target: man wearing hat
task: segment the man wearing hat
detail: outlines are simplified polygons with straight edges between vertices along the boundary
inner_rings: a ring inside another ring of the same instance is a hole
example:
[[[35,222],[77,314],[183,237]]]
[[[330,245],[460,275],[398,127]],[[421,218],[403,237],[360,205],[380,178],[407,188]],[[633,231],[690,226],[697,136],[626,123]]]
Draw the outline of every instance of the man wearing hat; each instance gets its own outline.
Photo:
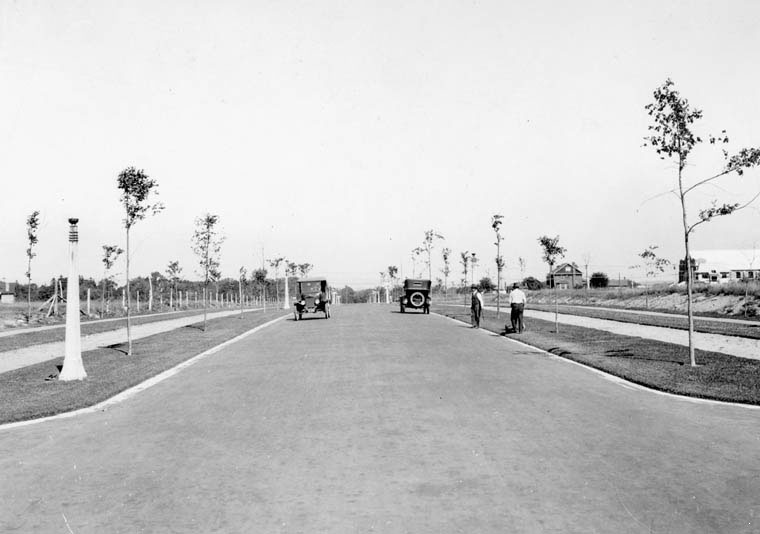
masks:
[[[472,325],[473,328],[479,328],[480,322],[483,306],[483,301],[482,296],[477,285],[472,285],[471,315]]]
[[[513,283],[513,288],[509,295],[509,301],[511,309],[511,322],[512,330],[517,333],[522,333],[524,329],[523,314],[525,304],[527,299],[525,294],[519,287],[517,283]]]

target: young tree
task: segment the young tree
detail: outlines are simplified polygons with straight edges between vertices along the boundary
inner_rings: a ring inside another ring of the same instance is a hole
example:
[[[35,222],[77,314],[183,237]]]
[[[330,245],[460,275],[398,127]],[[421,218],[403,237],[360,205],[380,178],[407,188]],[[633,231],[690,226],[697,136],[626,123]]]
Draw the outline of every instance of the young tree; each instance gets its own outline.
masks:
[[[432,261],[432,251],[434,247],[434,240],[444,240],[443,236],[432,229],[425,231],[425,235],[421,249],[426,253],[426,262],[428,269],[428,279],[432,281],[432,269],[431,265]]]
[[[38,243],[37,233],[39,226],[39,211],[35,211],[27,218],[26,223],[28,242],[28,247],[26,251],[28,262],[26,275],[28,284],[27,291],[27,308],[26,321],[29,325],[31,318],[31,261],[36,255],[33,251],[34,246]]]
[[[110,278],[109,272],[114,265],[118,258],[123,252],[125,251],[116,245],[102,245],[103,255],[102,262],[104,266],[104,276],[102,284],[101,301],[100,312],[99,314],[102,319],[106,310],[106,299],[107,285]]]
[[[279,257],[271,260],[267,260],[270,266],[274,269],[275,273],[275,285],[276,301],[279,306],[279,269],[281,264],[287,260],[283,257]]]
[[[670,265],[670,261],[664,258],[658,257],[655,252],[658,246],[654,245],[651,245],[637,255],[643,260],[645,274],[647,278],[655,276],[659,273],[664,272],[666,267]],[[648,310],[648,282],[645,286],[645,306]],[[637,269],[642,266],[636,265]]]
[[[470,258],[470,254],[469,251],[460,252],[460,263],[463,268],[463,273],[462,286],[464,295],[465,305],[467,305],[467,293],[466,288],[468,280],[467,276]]]
[[[607,274],[603,272],[593,272],[590,278],[590,286],[593,288],[604,288],[608,287],[609,279]]]
[[[304,278],[308,276],[309,272],[313,269],[313,265],[309,263],[302,263],[297,266],[300,277]]]
[[[262,269],[257,269],[252,272],[252,282],[259,287],[260,296],[262,305],[265,306],[266,300],[266,295],[267,275],[268,273],[266,269],[260,268]]]
[[[444,276],[444,281],[443,285],[445,298],[447,298],[448,286],[448,278],[451,272],[450,267],[450,261],[451,249],[445,246],[442,250],[442,256],[444,267],[440,270]]]
[[[239,293],[240,315],[241,320],[243,316],[243,286],[246,282],[247,271],[242,265],[239,270],[239,276],[238,280],[239,286]]]
[[[693,276],[689,240],[696,227],[720,216],[726,216],[746,207],[756,199],[757,195],[746,203],[725,203],[718,205],[717,200],[713,200],[710,206],[699,211],[696,222],[689,222],[686,199],[689,193],[722,177],[732,173],[742,176],[746,169],[756,167],[760,162],[760,148],[745,148],[733,155],[722,149],[723,157],[725,162],[723,168],[714,175],[696,181],[689,186],[684,180],[684,172],[689,156],[696,145],[702,143],[702,139],[692,131],[692,127],[697,120],[702,118],[702,111],[692,107],[686,98],[682,98],[671,80],[667,80],[653,92],[654,101],[644,107],[653,121],[648,127],[649,135],[644,137],[644,146],[651,146],[663,161],[667,158],[677,162],[677,187],[670,191],[676,195],[680,202],[683,235],[685,250],[689,353],[690,365],[696,366],[693,338]],[[708,139],[710,144],[727,144],[729,140],[724,129],[719,136],[710,135]]]
[[[416,268],[417,262],[420,256],[424,250],[422,247],[417,247],[413,249],[412,248],[411,255],[413,266],[413,278],[417,278]]]
[[[552,238],[545,236],[541,236],[538,240],[542,250],[544,260],[549,266],[549,272],[551,276],[551,284],[554,288],[555,306],[555,331],[559,333],[558,320],[558,298],[556,285],[552,271],[557,259],[564,257],[566,250],[565,248],[559,245],[559,236]]]
[[[494,214],[491,219],[491,225],[496,235],[496,240],[497,254],[495,260],[497,271],[497,281],[496,288],[497,298],[496,296],[497,304],[497,316],[499,318],[500,310],[501,275],[504,265],[504,260],[500,252],[500,243],[504,238],[500,233],[500,229],[503,222],[503,215],[499,214]]]
[[[475,268],[476,266],[479,262],[479,258],[477,257],[475,252],[472,252],[471,255],[470,259],[472,283],[474,286],[475,282]]]
[[[392,291],[395,291],[395,287],[396,285],[395,281],[397,277],[398,271],[398,267],[396,266],[388,266],[387,270],[391,285]]]
[[[209,213],[195,220],[196,227],[192,239],[193,247],[192,245],[193,252],[199,257],[200,273],[203,277],[203,308],[204,314],[203,331],[206,331],[207,316],[208,286],[211,281],[217,281],[220,277],[219,267],[220,263],[219,256],[224,239],[219,233],[218,227],[219,217]]]
[[[158,185],[156,181],[148,177],[143,170],[138,170],[134,167],[128,167],[119,174],[117,180],[117,185],[121,192],[120,198],[125,210],[124,224],[126,231],[126,299],[128,351],[127,355],[132,356],[130,278],[129,270],[130,266],[130,231],[136,222],[143,219],[149,214],[153,215],[161,211],[164,206],[160,202],[148,203],[151,193],[158,195]]]
[[[591,259],[591,255],[589,252],[585,252],[582,257],[585,270],[586,283],[585,285],[586,291],[586,295],[587,295],[589,287],[590,287],[590,280],[588,274],[588,269]]]
[[[170,261],[168,265],[166,270],[167,278],[170,283],[170,295],[173,305],[175,295],[178,295],[178,284],[180,280],[182,269],[179,264],[178,259],[174,261]]]

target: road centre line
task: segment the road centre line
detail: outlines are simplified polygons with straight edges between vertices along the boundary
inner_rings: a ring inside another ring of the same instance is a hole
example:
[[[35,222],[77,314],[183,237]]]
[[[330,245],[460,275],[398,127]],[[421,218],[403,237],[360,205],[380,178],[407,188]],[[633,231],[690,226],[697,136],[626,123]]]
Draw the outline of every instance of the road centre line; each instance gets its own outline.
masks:
[[[255,327],[235,337],[207,350],[128,389],[112,397],[92,406],[41,418],[15,422],[0,425],[0,431],[15,428],[22,427],[54,420],[74,417],[80,415],[102,411],[111,406],[122,402],[151,387],[177,374],[184,369],[213,354],[249,336],[290,316],[290,313]]]

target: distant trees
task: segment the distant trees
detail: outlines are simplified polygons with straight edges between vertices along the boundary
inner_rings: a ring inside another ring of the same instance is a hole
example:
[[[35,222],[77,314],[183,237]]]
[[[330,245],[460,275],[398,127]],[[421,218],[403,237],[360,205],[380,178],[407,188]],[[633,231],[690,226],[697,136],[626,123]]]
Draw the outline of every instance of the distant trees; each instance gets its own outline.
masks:
[[[132,351],[131,326],[131,310],[129,270],[130,266],[130,230],[136,222],[143,219],[149,214],[155,214],[161,211],[164,206],[159,202],[151,204],[147,202],[150,196],[158,194],[156,181],[148,177],[143,170],[138,170],[133,167],[128,167],[119,174],[117,180],[117,185],[121,192],[121,201],[125,210],[124,224],[126,231],[126,282],[127,300],[126,304],[127,314],[127,330],[128,348],[127,355],[131,357]]]
[[[259,287],[260,296],[262,305],[266,306],[265,305],[266,300],[266,296],[267,276],[268,272],[265,268],[261,268],[253,271],[251,275],[252,283]]]
[[[462,267],[463,278],[462,281],[462,288],[465,289],[467,285],[468,281],[468,271],[469,267],[470,255],[469,251],[460,252],[460,264]],[[466,297],[465,299],[465,305],[466,303]]]
[[[39,227],[39,211],[35,211],[27,217],[26,223],[28,246],[26,252],[28,263],[26,274],[28,284],[27,297],[27,309],[26,320],[27,324],[31,321],[31,261],[36,255],[33,251],[34,247],[38,242],[37,232]]]
[[[655,252],[659,247],[655,245],[651,245],[637,255],[642,259],[644,267],[645,274],[647,278],[654,276],[659,273],[664,272],[666,267],[670,265],[670,261],[664,258],[658,257]],[[648,310],[648,284],[645,284],[645,306]]]
[[[540,281],[534,277],[530,276],[523,279],[522,282],[523,286],[524,286],[531,290],[539,290],[543,288],[544,284]]]
[[[604,288],[608,287],[609,283],[609,278],[607,274],[603,272],[594,272],[589,279],[589,284],[591,288]]]
[[[219,233],[218,227],[219,217],[208,213],[207,214],[195,220],[196,228],[192,240],[192,248],[194,253],[198,256],[201,273],[203,277],[203,308],[204,314],[203,331],[206,332],[207,316],[208,286],[210,281],[215,281],[219,279],[221,275],[219,268],[220,263],[219,256],[224,238]]]
[[[494,284],[490,277],[482,277],[480,280],[478,285],[481,291],[486,292],[490,292],[497,288]]]
[[[102,283],[100,314],[101,319],[107,311],[106,297],[107,291],[107,285],[111,277],[110,272],[119,256],[125,251],[116,245],[102,245],[103,255],[101,260],[104,267],[104,275]]]
[[[689,185],[685,184],[683,174],[692,150],[703,141],[692,129],[696,121],[702,118],[702,111],[692,107],[686,98],[681,97],[680,93],[674,89],[674,83],[669,78],[653,92],[653,101],[644,107],[653,122],[648,127],[649,134],[644,137],[644,146],[651,146],[662,159],[670,159],[677,162],[677,187],[668,192],[676,195],[680,203],[683,235],[685,251],[689,353],[690,364],[696,366],[693,338],[694,329],[692,304],[693,296],[693,279],[690,249],[690,236],[697,227],[718,217],[726,216],[746,207],[756,199],[760,193],[744,204],[734,202],[718,204],[717,200],[713,200],[710,206],[699,211],[696,221],[690,223],[686,206],[687,195],[704,185],[711,185],[717,179],[734,172],[740,176],[748,169],[760,165],[760,148],[746,148],[733,155],[722,149],[723,156],[725,163],[722,169],[715,174]],[[722,130],[719,136],[709,135],[708,140],[711,145],[718,143],[723,145],[729,142],[726,131]]]

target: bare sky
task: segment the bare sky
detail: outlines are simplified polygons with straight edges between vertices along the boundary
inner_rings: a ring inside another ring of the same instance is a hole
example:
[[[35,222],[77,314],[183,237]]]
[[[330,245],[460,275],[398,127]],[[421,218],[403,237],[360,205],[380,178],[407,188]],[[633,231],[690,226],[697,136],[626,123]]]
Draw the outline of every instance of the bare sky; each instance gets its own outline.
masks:
[[[636,254],[652,244],[674,263],[683,253],[678,203],[672,194],[649,199],[675,186],[676,168],[641,145],[649,121],[643,108],[666,77],[705,115],[697,128],[702,134],[727,129],[734,149],[760,145],[760,70],[760,3],[755,1],[403,2],[172,1],[157,2],[59,1],[35,2],[0,0],[0,215],[0,278],[22,281],[26,267],[26,218],[34,209],[42,212],[42,228],[32,271],[37,283],[66,272],[67,217],[80,217],[81,269],[85,276],[101,277],[101,245],[125,243],[116,175],[133,164],[157,180],[165,211],[134,226],[133,273],[141,276],[179,259],[186,277],[195,277],[197,261],[190,248],[195,218],[209,212],[219,215],[226,239],[222,252],[222,274],[234,277],[241,265],[250,270],[261,264],[261,255],[311,263],[335,285],[363,287],[379,283],[379,272],[394,264],[412,275],[411,251],[431,227],[446,237],[435,250],[434,271],[439,271],[441,246],[476,252],[483,260],[476,275],[495,274],[491,215],[505,214],[507,280],[519,277],[518,256],[527,260],[526,275],[544,277],[537,237],[558,234],[572,262],[591,254],[590,269],[632,277]],[[695,249],[760,247],[760,211],[754,207],[701,227],[694,237]],[[692,197],[693,213],[715,199],[742,202],[760,189],[760,171],[730,178]],[[687,171],[691,181],[718,171],[723,159],[702,144]]]

